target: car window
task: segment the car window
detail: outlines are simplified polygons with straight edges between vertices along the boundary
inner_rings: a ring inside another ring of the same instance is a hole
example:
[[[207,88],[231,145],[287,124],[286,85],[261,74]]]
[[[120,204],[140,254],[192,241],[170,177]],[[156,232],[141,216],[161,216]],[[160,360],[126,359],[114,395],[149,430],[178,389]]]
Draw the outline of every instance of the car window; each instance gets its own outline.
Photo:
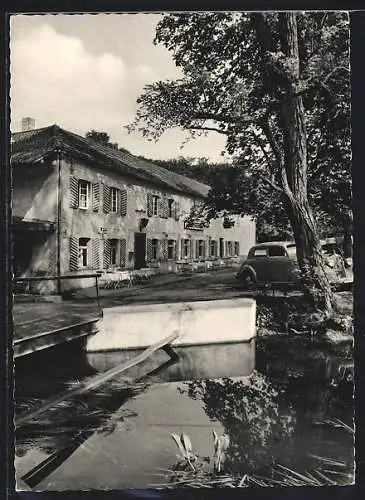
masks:
[[[285,256],[286,256],[286,251],[284,247],[277,245],[273,246],[270,246],[268,249],[268,254],[270,257]]]
[[[287,248],[287,252],[290,258],[291,257],[296,257],[296,245],[292,244],[293,245],[288,245]]]
[[[261,257],[267,256],[267,250],[264,246],[264,248],[255,248],[252,253],[252,256],[256,257],[263,256]]]

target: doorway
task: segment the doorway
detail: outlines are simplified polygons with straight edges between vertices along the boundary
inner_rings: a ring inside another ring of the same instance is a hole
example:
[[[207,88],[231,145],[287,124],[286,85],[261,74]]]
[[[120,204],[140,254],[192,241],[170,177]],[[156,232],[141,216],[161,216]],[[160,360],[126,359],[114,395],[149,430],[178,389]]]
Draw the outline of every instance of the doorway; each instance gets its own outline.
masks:
[[[135,258],[134,267],[136,269],[140,269],[146,267],[146,233],[137,232],[135,233],[134,244],[134,260]]]
[[[221,238],[219,240],[219,255],[222,259],[224,256],[224,240],[225,239]]]

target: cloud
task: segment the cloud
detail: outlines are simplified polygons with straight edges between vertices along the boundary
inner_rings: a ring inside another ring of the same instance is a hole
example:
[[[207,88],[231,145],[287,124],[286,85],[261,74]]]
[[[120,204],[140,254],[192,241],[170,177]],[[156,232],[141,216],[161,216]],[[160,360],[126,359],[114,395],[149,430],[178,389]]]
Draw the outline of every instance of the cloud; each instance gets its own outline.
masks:
[[[123,59],[111,53],[93,54],[88,52],[80,39],[58,33],[50,26],[44,24],[22,37],[17,37],[11,45],[10,69],[11,73],[11,98],[12,118],[17,126],[23,115],[35,117],[38,126],[56,123],[73,122],[73,128],[88,128],[93,115],[98,118],[94,121],[99,122],[99,116],[109,115],[109,122],[120,118],[118,103],[127,79],[127,70]],[[39,123],[38,116],[43,123]]]
[[[16,15],[11,17],[11,55],[10,59],[11,79],[11,131],[20,131],[22,117],[31,116],[36,120],[36,126],[41,127],[55,124],[82,135],[92,129],[107,132],[111,140],[135,153],[154,158],[169,158],[181,155],[192,156],[206,156],[216,161],[221,160],[220,153],[224,146],[224,138],[214,134],[189,142],[182,151],[179,147],[187,134],[175,128],[164,134],[158,143],[147,141],[140,133],[128,134],[123,126],[133,121],[136,110],[136,101],[144,86],[155,81],[181,77],[181,70],[175,67],[170,54],[164,47],[152,45],[157,17],[143,14],[138,15],[106,15],[38,16]]]

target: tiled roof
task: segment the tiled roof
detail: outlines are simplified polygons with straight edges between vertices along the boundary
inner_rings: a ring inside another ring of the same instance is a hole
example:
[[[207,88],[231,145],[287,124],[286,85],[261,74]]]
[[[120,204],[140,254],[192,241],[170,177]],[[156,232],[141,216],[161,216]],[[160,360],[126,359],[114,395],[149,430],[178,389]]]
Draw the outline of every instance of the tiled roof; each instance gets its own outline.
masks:
[[[95,163],[105,168],[110,168],[144,181],[153,183],[157,185],[184,193],[202,197],[207,197],[210,187],[193,179],[170,171],[151,162],[144,160],[124,151],[120,151],[65,130],[56,125],[47,127],[25,132],[20,132],[12,134],[12,148],[11,163],[16,164],[27,164],[36,162],[59,149],[63,152],[71,156]]]

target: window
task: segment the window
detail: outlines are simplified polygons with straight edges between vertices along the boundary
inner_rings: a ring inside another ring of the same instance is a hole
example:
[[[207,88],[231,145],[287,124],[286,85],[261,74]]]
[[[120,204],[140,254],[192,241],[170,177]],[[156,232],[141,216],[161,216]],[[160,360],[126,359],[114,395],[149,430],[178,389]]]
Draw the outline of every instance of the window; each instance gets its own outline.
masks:
[[[266,257],[267,255],[267,249],[265,248],[255,248],[253,252],[253,256],[258,257]]]
[[[233,250],[232,243],[233,242],[229,241],[227,243],[227,250],[228,256],[232,256],[233,254]]]
[[[116,239],[111,239],[110,242],[110,265],[113,266],[117,266],[118,258],[118,240]]]
[[[198,243],[198,258],[204,258],[205,256],[204,240],[199,240]]]
[[[190,256],[190,241],[189,239],[185,239],[181,241],[183,241],[182,250],[182,258],[189,258]]]
[[[170,260],[175,258],[175,240],[168,240],[168,259]]]
[[[289,257],[294,258],[296,258],[296,245],[294,244],[292,244],[287,246],[287,250]]]
[[[152,239],[151,242],[151,254],[152,260],[157,260],[158,258],[158,239]]]
[[[78,267],[80,268],[84,268],[88,266],[89,265],[89,261],[88,248],[89,238],[80,238],[79,241],[79,263]]]
[[[152,199],[152,214],[154,215],[158,215],[159,203],[159,196],[154,195]]]
[[[270,246],[268,249],[268,255],[271,257],[286,256],[286,251],[284,247],[277,245],[273,246]]]
[[[90,192],[90,183],[87,181],[83,180],[79,180],[79,208],[83,209],[87,209],[88,208]]]
[[[217,241],[213,240],[211,240],[210,243],[210,256],[212,257],[216,257],[217,255]]]
[[[168,217],[174,217],[174,209],[175,203],[173,199],[168,199]]]
[[[234,254],[235,256],[239,256],[240,252],[240,247],[239,242],[235,241],[237,242],[234,242]]]
[[[111,212],[118,212],[118,189],[114,188],[110,188],[110,198],[111,208]]]

